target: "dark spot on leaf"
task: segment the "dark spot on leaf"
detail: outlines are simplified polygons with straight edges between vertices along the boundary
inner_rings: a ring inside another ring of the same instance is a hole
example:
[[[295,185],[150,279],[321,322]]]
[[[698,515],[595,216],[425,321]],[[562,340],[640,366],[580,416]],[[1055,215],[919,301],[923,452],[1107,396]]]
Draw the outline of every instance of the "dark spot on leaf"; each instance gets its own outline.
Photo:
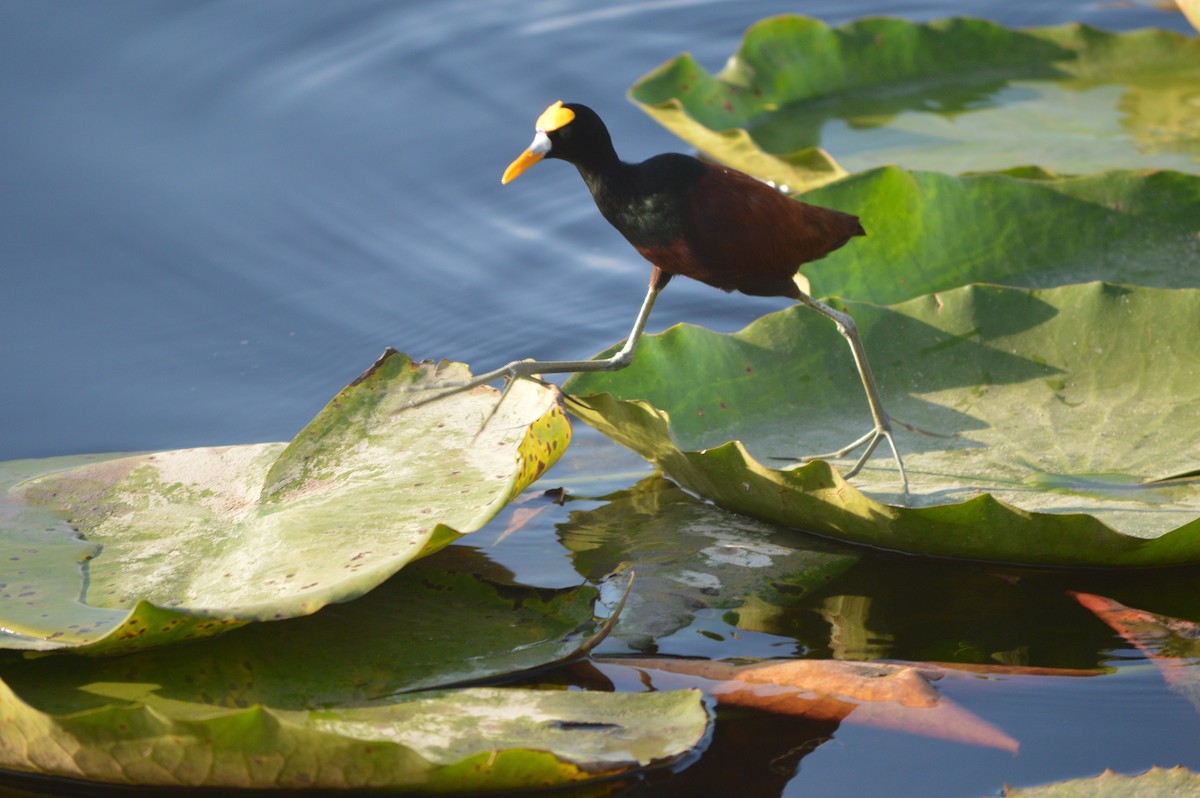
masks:
[[[600,722],[572,721],[557,720],[549,722],[550,726],[563,730],[600,731],[607,731],[623,728],[617,724]]]

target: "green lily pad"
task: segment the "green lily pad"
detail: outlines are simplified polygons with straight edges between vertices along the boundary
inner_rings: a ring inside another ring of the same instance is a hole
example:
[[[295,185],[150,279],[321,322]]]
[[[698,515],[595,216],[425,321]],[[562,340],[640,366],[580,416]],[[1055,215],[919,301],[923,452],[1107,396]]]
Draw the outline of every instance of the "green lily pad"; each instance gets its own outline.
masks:
[[[1002,175],[955,176],[885,167],[856,175],[804,195],[806,201],[860,214],[868,233],[824,259],[802,266],[813,294],[889,304],[978,281],[1039,288],[1096,280],[1162,287],[1200,287],[1200,177],[1176,172],[1110,172],[1068,179],[1041,173],[1034,180]]]
[[[1026,788],[1007,787],[1002,794],[1007,798],[1180,798],[1200,792],[1200,775],[1182,767],[1164,768],[1155,767],[1143,773],[1130,776],[1108,770],[1096,777],[1079,779]]]
[[[922,24],[887,18],[865,19],[834,28],[802,16],[779,16],[750,26],[738,50],[715,76],[684,53],[637,81],[629,96],[660,123],[711,156],[770,180],[804,184],[787,154],[823,144],[850,172],[889,163],[945,171],[988,170],[1037,163],[1060,172],[1088,172],[1103,163],[1107,168],[1160,168],[1194,171],[1200,166],[1200,40],[1155,29],[1116,34],[1077,24],[1015,31],[980,19],[955,18]]]
[[[1200,562],[1200,481],[1193,478],[1200,455],[1186,432],[1200,427],[1200,362],[1195,355],[1200,319],[1200,290],[1138,288],[1091,283],[1045,290],[968,286],[891,306],[856,304],[848,308],[857,321],[890,414],[944,437],[897,432],[911,480],[912,506],[901,506],[898,476],[889,456],[879,455],[849,484],[823,460],[797,467],[797,457],[837,449],[870,428],[869,415],[847,346],[825,319],[799,306],[766,316],[737,334],[725,335],[681,325],[644,341],[632,366],[620,372],[575,375],[566,385],[571,412],[650,460],[680,484],[728,509],[854,543],[936,556],[1057,565],[1148,565]]]
[[[364,594],[413,560],[436,551],[460,535],[478,529],[556,461],[569,442],[570,428],[555,389],[526,381],[517,384],[486,427],[483,423],[497,403],[497,392],[485,387],[414,408],[407,407],[416,388],[467,379],[469,372],[460,364],[415,363],[392,350],[336,397],[290,444],[275,443],[166,452],[73,463],[62,460],[10,462],[0,472],[0,555],[8,564],[0,585],[0,646],[110,654],[225,631],[247,622],[295,617]]]
[[[616,694],[484,688],[434,693],[376,703],[319,710],[285,710],[256,705],[239,710],[168,699],[149,694],[142,700],[126,700],[130,684],[93,683],[85,688],[104,703],[72,712],[42,712],[0,681],[0,713],[5,719],[5,733],[0,736],[0,766],[6,769],[74,779],[136,785],[238,788],[384,788],[395,791],[449,792],[541,788],[602,777],[671,761],[693,749],[707,733],[708,716],[697,691]]]
[[[630,571],[636,574],[626,606],[607,641],[620,640],[630,649],[666,653],[663,639],[692,623],[702,610],[738,611],[750,604],[779,606],[796,602],[857,564],[859,557],[846,551],[836,551],[794,531],[725,511],[695,498],[667,480],[651,477],[610,497],[597,509],[573,512],[568,523],[559,525],[559,540],[570,551],[575,568],[591,582]]]

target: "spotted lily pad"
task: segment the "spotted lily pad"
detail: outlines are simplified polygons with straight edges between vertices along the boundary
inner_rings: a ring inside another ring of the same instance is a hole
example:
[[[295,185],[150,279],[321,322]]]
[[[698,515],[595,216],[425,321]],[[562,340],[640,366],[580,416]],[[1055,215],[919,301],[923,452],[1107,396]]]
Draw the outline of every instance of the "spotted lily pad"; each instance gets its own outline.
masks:
[[[92,683],[120,684],[129,697],[141,700],[151,693],[163,699],[235,708],[261,704],[283,709],[315,709],[380,700],[400,693],[496,678],[573,658],[599,631],[592,611],[597,592],[589,587],[556,591],[538,590],[488,577],[481,555],[461,546],[411,564],[391,579],[355,601],[327,606],[315,614],[268,624],[252,624],[212,639],[146,649],[118,657],[23,657],[11,651],[0,662],[0,676],[25,699],[48,711],[75,711],[86,704],[81,697]]]
[[[524,380],[517,385],[485,426],[498,394],[486,387],[413,408],[408,406],[419,388],[469,377],[462,364],[417,363],[391,350],[333,400],[291,442],[208,448],[103,459],[17,461],[0,468],[0,558],[8,562],[0,586],[0,645],[11,648],[112,653],[220,632],[248,622],[293,617],[362,595],[411,562],[482,526],[556,461],[569,442],[570,432],[556,389]]]
[[[1142,288],[1090,283],[1045,290],[968,286],[890,306],[851,304],[888,408],[895,417],[950,438],[898,432],[911,480],[911,506],[903,506],[895,466],[887,456],[878,456],[849,484],[825,461],[797,466],[799,456],[834,450],[866,431],[870,419],[848,348],[824,318],[799,306],[764,317],[737,334],[723,335],[683,325],[644,340],[633,365],[622,372],[575,375],[566,385],[572,412],[655,463],[682,486],[735,511],[847,541],[906,552],[983,560],[1064,565],[1150,565],[1200,562],[1200,455],[1186,431],[1200,428],[1200,361],[1195,357],[1200,318],[1200,290]]]
[[[887,163],[952,172],[1000,169],[1032,163],[1061,172],[1089,172],[1101,163],[1106,168],[1162,168],[1193,171],[1200,169],[1200,39],[1154,29],[1112,34],[1079,24],[1015,30],[980,19],[955,18],[922,24],[891,18],[868,18],[834,28],[811,18],[791,15],[765,19],[749,28],[738,50],[715,76],[685,53],[640,79],[630,92],[632,99],[663,125],[712,157],[767,179],[801,185],[815,173],[796,166],[794,152],[823,145],[851,172]]]

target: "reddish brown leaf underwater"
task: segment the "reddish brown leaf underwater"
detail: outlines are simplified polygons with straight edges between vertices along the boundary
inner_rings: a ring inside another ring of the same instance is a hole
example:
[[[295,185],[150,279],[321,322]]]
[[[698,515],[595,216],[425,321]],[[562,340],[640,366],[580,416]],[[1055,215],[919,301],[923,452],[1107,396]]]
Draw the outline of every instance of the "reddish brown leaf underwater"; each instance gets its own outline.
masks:
[[[497,538],[495,543],[499,543],[515,532],[521,529],[546,509],[546,505],[537,507],[521,507],[516,509],[512,514],[509,524]]]
[[[663,671],[686,678],[689,685],[701,688],[721,706],[750,708],[774,713],[796,715],[827,722],[848,722],[1016,752],[1020,744],[1006,733],[940,694],[930,682],[942,677],[936,670],[910,665],[822,660],[770,660],[742,666],[718,661],[664,658],[621,658],[597,660],[597,664],[637,669],[649,677],[648,671]]]
[[[1120,636],[1147,656],[1161,671],[1166,682],[1173,687],[1195,686],[1200,680],[1200,631],[1200,624],[1186,620],[1135,609],[1103,596],[1085,593],[1072,593],[1078,602],[1115,630]]]

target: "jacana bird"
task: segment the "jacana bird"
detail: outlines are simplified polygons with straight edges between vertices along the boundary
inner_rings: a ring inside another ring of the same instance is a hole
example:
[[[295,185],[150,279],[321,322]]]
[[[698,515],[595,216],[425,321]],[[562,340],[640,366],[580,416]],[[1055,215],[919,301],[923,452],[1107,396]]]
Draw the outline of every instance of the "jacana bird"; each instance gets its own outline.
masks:
[[[620,351],[608,359],[584,361],[518,361],[472,380],[465,388],[505,378],[513,380],[538,374],[618,370],[630,364],[657,295],[675,275],[683,275],[724,290],[759,296],[779,296],[797,300],[832,320],[851,347],[874,422],[874,428],[839,451],[804,459],[842,457],[866,444],[866,449],[844,478],[855,476],[883,439],[889,443],[907,496],[907,477],[860,338],[852,318],[809,296],[796,281],[800,265],[823,257],[865,232],[856,216],[800,202],[743,173],[681,154],[661,154],[638,164],[620,161],[605,124],[593,110],[583,105],[556,101],[536,120],[534,141],[505,171],[501,180],[505,185],[541,159],[560,159],[576,166],[602,214],[653,265],[648,291],[630,334]]]

